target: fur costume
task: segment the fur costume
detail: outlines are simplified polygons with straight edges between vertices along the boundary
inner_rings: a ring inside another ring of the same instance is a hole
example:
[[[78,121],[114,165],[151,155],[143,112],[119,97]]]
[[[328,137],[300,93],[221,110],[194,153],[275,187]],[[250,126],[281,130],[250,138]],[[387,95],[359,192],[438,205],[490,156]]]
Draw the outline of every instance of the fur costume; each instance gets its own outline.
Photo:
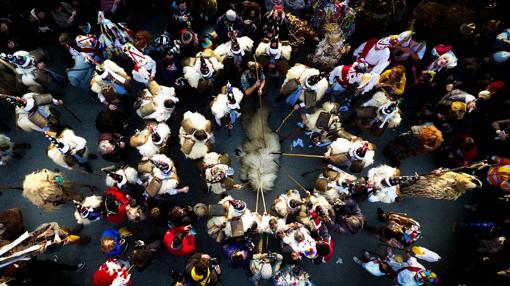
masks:
[[[284,230],[283,229],[286,224],[286,223],[285,219],[273,216],[269,214],[266,214],[260,215],[257,213],[253,214],[255,215],[257,222],[257,231],[258,233],[275,234],[280,230]],[[271,229],[270,222],[272,220],[276,221],[276,225],[272,228]]]
[[[286,218],[290,215],[298,214],[297,213],[300,209],[300,205],[302,201],[300,193],[296,189],[291,189],[284,193],[279,195],[273,202],[272,209],[276,212],[278,216],[282,218]],[[291,206],[291,201],[294,201],[299,204],[296,206]]]
[[[341,128],[340,118],[337,113],[338,106],[334,103],[328,102],[323,103],[322,107],[317,109],[311,114],[305,114],[306,118],[304,124],[307,130],[312,131],[310,132],[320,133],[324,131],[324,128],[317,127],[317,121],[320,115],[326,113],[331,115],[327,124],[328,130]]]
[[[120,183],[109,175],[106,176],[105,183],[106,186],[109,187],[117,186],[118,188],[122,188],[125,184],[129,184],[133,185],[137,183],[138,178],[138,174],[137,170],[132,167],[128,166],[126,166],[113,171],[113,173],[122,176],[122,179]]]
[[[65,154],[53,143],[49,145],[47,154],[50,159],[55,163],[60,166],[67,169],[73,169],[80,162],[72,155],[68,153],[70,152],[74,152],[81,157],[86,160],[88,157],[88,151],[86,146],[86,142],[85,138],[75,135],[74,131],[70,129],[65,129],[57,136],[57,140],[61,143],[65,144],[68,148],[68,150]]]
[[[288,70],[285,80],[282,85],[281,91],[284,95],[288,95],[298,91],[299,87],[303,89],[300,93],[297,101],[303,103],[308,106],[305,100],[305,92],[310,91],[315,93],[315,102],[319,102],[322,98],[326,92],[328,88],[328,82],[327,78],[323,77],[317,83],[310,87],[307,87],[307,79],[312,76],[320,75],[320,70],[306,66],[298,63]]]
[[[204,175],[207,186],[209,191],[216,194],[221,194],[225,192],[234,188],[234,182],[232,178],[233,174],[233,169],[229,166],[230,160],[227,153],[222,155],[215,152],[210,152],[205,155],[203,159]]]
[[[138,172],[141,174],[140,177],[143,182],[145,182],[146,187],[146,191],[149,196],[153,197],[159,194],[163,194],[167,193],[171,195],[174,195],[178,193],[177,188],[179,184],[179,178],[174,164],[172,160],[163,154],[158,154],[149,158],[153,161],[161,162],[168,165],[171,169],[169,173],[166,173],[151,163],[147,161],[143,161],[139,164],[138,168]]]
[[[400,125],[402,119],[400,110],[398,107],[398,102],[394,101],[387,97],[385,93],[381,91],[374,93],[371,99],[366,102],[356,109],[356,115],[355,122],[358,127],[362,129],[369,129],[374,136],[380,136],[388,128],[394,128]]]
[[[412,126],[409,131],[403,133],[389,143],[385,148],[384,152],[395,162],[409,157],[433,151],[441,146],[443,139],[442,132],[433,125],[427,124],[423,125]]]
[[[336,165],[342,165],[346,166],[351,167],[351,171],[356,171],[352,169],[353,164],[352,163],[356,161],[361,161],[361,167],[365,168],[371,165],[374,161],[375,152],[372,144],[368,142],[361,139],[358,139],[354,141],[343,138],[337,138],[332,144],[328,146],[328,150],[324,155],[329,155],[332,163]],[[369,146],[365,153],[362,157],[356,155],[357,151],[365,145],[365,144]]]
[[[338,199],[342,197],[351,195],[351,190],[347,187],[342,186],[343,181],[356,181],[356,177],[342,170],[334,171],[336,170],[325,169],[323,173],[321,173],[315,183],[314,191],[317,192],[326,198],[329,203],[332,204]]]
[[[52,113],[51,105],[57,102],[48,94],[40,94],[31,92],[22,96],[22,99],[26,101],[26,106],[16,106],[15,110],[16,116],[16,125],[21,129],[28,132],[35,131],[43,132],[49,130],[51,125],[54,126],[59,124],[59,114]],[[37,99],[46,97],[52,102],[36,105]],[[36,119],[40,117],[40,120]]]
[[[148,89],[144,89],[144,96],[140,100],[138,104],[139,106],[136,111],[137,115],[145,120],[152,119],[158,122],[165,122],[170,119],[175,108],[175,105],[180,101],[176,96],[175,89],[172,87],[160,86],[154,81],[150,81],[148,85]]]
[[[234,207],[228,202],[235,199],[229,195],[218,202],[218,204],[223,206],[226,212],[224,216],[215,216],[208,220],[207,225],[208,233],[213,236],[216,236],[219,228],[221,227],[223,223],[227,222],[225,226],[222,230],[224,233],[225,237],[229,238],[233,236],[232,230],[229,221],[237,220],[241,220],[243,228],[244,234],[252,227],[253,223],[257,223],[256,216],[246,207],[240,212],[234,209]]]
[[[332,221],[326,223],[328,230],[336,232],[342,234],[354,234],[361,230],[365,226],[366,219],[360,207],[353,199],[348,199],[344,201],[340,200],[335,201],[335,203],[333,207],[334,211],[334,217]]]
[[[149,123],[143,130],[136,133],[130,138],[130,145],[138,150],[143,159],[149,158],[157,154],[159,154],[166,145],[171,133],[169,126],[163,122],[158,123]],[[152,132],[156,132],[159,136],[160,142],[153,142],[153,136]]]
[[[188,111],[184,114],[179,131],[179,139],[181,150],[184,154],[186,158],[193,159],[199,159],[205,156],[205,154],[211,151],[213,139],[212,126],[211,121],[206,119],[201,113]]]
[[[80,201],[79,195],[74,193],[72,183],[66,181],[63,174],[51,171],[43,168],[41,171],[35,172],[25,176],[23,183],[23,196],[35,205],[48,211],[52,211],[56,209],[58,205],[66,201],[68,201],[74,198]]]
[[[481,182],[477,177],[461,172],[455,172],[441,169],[436,172],[426,175],[415,182],[415,183],[401,189],[402,197],[423,197],[435,199],[456,200],[467,191],[482,186]]]
[[[74,216],[78,224],[88,225],[92,222],[97,220],[101,218],[103,206],[103,197],[94,195],[92,196],[86,197],[83,201],[79,203],[75,201],[75,207]],[[91,216],[91,213],[95,213],[99,216]]]
[[[25,60],[14,63],[16,68],[15,69],[17,75],[21,83],[26,86],[32,91],[40,90],[42,86],[40,82],[42,73],[43,72],[39,71],[36,65],[37,60],[27,51],[16,51],[12,56],[17,58],[21,58]]]
[[[96,68],[94,75],[90,82],[91,90],[97,94],[99,100],[104,103],[115,103],[119,101],[119,95],[125,94],[125,90],[122,90],[129,85],[130,77],[123,68],[119,66],[114,62],[110,60],[106,60],[101,64],[100,68]]]
[[[215,118],[216,123],[221,126],[226,125],[222,123],[222,119],[226,121],[224,118],[228,119],[228,124],[234,124],[237,119],[241,116],[240,110],[240,104],[243,98],[243,92],[236,87],[232,87],[231,91],[233,95],[234,103],[230,101],[229,96],[227,93],[228,91],[219,94],[213,101],[211,105],[211,111]],[[230,113],[235,113],[234,116]]]
[[[188,81],[189,85],[194,88],[198,88],[201,81],[204,80],[208,81],[213,77],[215,73],[223,69],[223,64],[218,60],[214,54],[214,52],[205,50],[204,52],[199,53],[195,59],[190,59],[188,66],[184,66],[183,69],[184,78]],[[201,71],[201,66],[204,65],[208,68],[208,73],[204,74]]]
[[[368,172],[368,178],[374,181],[374,191],[368,195],[368,202],[374,202],[393,203],[400,194],[400,185],[390,186],[385,186],[381,184],[381,181],[387,178],[400,175],[399,169],[391,167],[386,165],[382,165],[374,168],[371,168]]]
[[[380,111],[379,113],[380,108],[392,102],[386,95],[384,92],[379,91],[374,94],[370,100],[362,104],[363,107],[374,107],[377,109],[376,114],[376,119],[381,123],[387,122],[386,123],[389,128],[395,128],[400,124],[402,119],[400,109],[397,109],[393,115],[389,118],[385,120],[384,116]]]
[[[10,138],[2,134],[0,134],[0,162],[1,162],[0,166],[5,166],[13,157],[14,148],[15,144]]]
[[[240,169],[239,176],[242,181],[248,181],[253,191],[257,191],[261,189],[265,191],[269,191],[273,189],[275,180],[277,179],[278,165],[274,162],[279,159],[279,155],[274,153],[280,153],[280,145],[278,135],[271,130],[268,124],[269,109],[265,108],[261,108],[252,116],[244,121],[243,124],[247,139],[240,148]]]
[[[233,40],[231,40],[220,45],[214,50],[214,54],[215,54],[219,62],[223,62],[226,57],[234,57],[238,56],[233,53],[231,49]],[[244,36],[242,37],[234,39],[236,40],[240,48],[240,52],[239,56],[243,57],[246,53],[251,51],[253,47],[254,43],[254,41],[248,37]]]
[[[255,51],[255,55],[258,57],[263,56],[271,57],[272,54],[275,58],[275,60],[280,60],[280,59],[284,60],[289,61],[291,57],[292,47],[293,46],[291,46],[285,42],[279,42],[278,45],[278,49],[277,47],[278,52],[276,55],[272,52],[271,51],[270,43],[269,39],[263,39],[259,44],[257,47]]]

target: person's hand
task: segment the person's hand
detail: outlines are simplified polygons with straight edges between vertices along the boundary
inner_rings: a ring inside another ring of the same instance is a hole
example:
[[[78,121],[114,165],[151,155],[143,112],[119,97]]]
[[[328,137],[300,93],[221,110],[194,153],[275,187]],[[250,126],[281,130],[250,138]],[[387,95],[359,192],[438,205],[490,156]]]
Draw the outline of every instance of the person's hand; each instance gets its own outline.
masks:
[[[211,257],[207,254],[202,254],[201,258],[202,257],[204,259],[211,259]]]
[[[16,45],[13,41],[9,41],[7,44],[8,48],[13,49]]]
[[[258,95],[261,96],[263,95],[263,90],[259,88],[258,91]]]
[[[64,104],[63,100],[57,100],[56,105],[63,105]]]
[[[44,63],[42,62],[38,63],[37,64],[37,68],[40,69],[45,69],[46,67]]]
[[[242,188],[242,185],[240,184],[235,184],[234,183],[233,188],[238,190]]]
[[[294,110],[298,110],[302,107],[298,104],[295,104],[294,106]]]
[[[108,104],[108,109],[112,111],[113,111],[117,110],[117,106],[113,104]]]
[[[260,80],[257,80],[253,85],[253,87],[259,87],[261,83]]]
[[[503,141],[507,141],[506,140],[508,136],[505,132],[506,131],[498,130],[497,129],[496,134],[497,134],[499,139]]]
[[[184,229],[187,231],[191,231],[192,229],[192,225],[187,225],[187,227],[186,225]]]
[[[178,190],[179,193],[188,193],[189,189],[189,186],[185,186],[187,187],[184,187]]]
[[[121,148],[125,148],[125,143],[123,142],[119,142],[118,146]]]

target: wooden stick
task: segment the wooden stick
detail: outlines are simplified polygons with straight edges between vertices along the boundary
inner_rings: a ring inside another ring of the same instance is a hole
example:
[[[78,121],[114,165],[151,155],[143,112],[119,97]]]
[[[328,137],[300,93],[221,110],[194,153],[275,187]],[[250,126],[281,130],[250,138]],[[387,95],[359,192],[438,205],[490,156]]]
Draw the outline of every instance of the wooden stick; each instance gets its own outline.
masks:
[[[289,178],[305,192],[308,192],[308,190],[302,185],[291,175],[290,174],[285,168],[278,163],[279,162],[274,161],[277,166],[279,166]]]
[[[317,168],[312,170],[301,173],[301,176],[305,177],[306,175],[319,171],[321,171],[325,168],[320,167],[322,168]]]
[[[277,134],[283,126],[290,117],[295,111],[295,109],[292,109],[290,113],[284,118],[278,127],[275,131]]]
[[[285,153],[281,152],[277,153],[278,152],[274,152],[271,154],[278,154],[284,156],[295,157],[299,157],[316,158],[327,158],[323,155],[307,154],[289,153]]]

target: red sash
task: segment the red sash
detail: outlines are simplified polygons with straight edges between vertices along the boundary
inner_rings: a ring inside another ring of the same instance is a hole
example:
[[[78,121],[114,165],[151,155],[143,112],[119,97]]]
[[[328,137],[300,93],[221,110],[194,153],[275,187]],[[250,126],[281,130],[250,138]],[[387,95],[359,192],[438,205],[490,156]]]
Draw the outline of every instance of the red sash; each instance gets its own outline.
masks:
[[[366,58],[366,57],[369,52],[374,46],[378,41],[378,39],[374,37],[375,38],[370,38],[366,43],[361,53],[360,57],[367,59]]]
[[[351,67],[350,65],[348,66],[344,65],[341,70],[341,72],[340,76],[336,76],[335,78],[338,84],[339,84],[344,87],[346,87],[349,83],[347,76],[349,71]]]

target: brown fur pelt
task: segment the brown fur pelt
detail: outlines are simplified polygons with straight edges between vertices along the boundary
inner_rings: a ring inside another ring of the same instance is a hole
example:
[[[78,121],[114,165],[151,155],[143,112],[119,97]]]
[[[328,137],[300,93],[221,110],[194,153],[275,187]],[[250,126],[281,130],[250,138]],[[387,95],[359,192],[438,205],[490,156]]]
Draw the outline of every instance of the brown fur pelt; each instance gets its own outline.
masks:
[[[446,171],[446,172],[433,173],[425,176],[409,186],[400,189],[403,197],[423,197],[435,199],[456,200],[467,191],[481,186],[481,182],[477,177],[461,172]]]
[[[48,211],[52,211],[57,209],[57,204],[76,196],[73,190],[73,187],[71,183],[64,179],[64,182],[61,187],[56,184],[55,178],[59,176],[63,178],[63,174],[44,169],[38,172],[34,172],[26,176],[23,185],[23,196],[35,205]]]
[[[433,150],[437,149],[442,143],[444,141],[443,139],[442,132],[433,125],[429,125],[427,126],[423,126],[419,135],[420,140],[422,144],[422,145],[426,145],[432,147]]]

